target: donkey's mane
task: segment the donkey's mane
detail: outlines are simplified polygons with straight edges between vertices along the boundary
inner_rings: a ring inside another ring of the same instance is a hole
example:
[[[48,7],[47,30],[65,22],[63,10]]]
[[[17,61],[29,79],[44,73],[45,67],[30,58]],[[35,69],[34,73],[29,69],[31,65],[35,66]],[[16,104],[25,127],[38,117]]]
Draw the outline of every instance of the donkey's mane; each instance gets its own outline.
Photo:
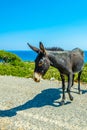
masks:
[[[65,50],[59,47],[53,47],[51,48],[45,48],[46,50],[51,51],[63,51]]]

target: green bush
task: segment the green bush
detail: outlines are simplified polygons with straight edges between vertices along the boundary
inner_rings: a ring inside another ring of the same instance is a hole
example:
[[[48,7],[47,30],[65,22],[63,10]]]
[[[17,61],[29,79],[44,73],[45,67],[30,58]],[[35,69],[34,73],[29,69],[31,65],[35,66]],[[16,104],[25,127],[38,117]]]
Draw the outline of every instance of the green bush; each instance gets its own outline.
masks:
[[[33,77],[34,67],[34,62],[20,62],[18,63],[14,65],[13,65],[9,63],[6,64],[0,63],[0,75],[9,75],[22,77],[31,78]],[[59,71],[55,68],[54,67],[50,67],[49,69],[43,78],[45,79],[49,79],[54,78],[57,80],[61,80]],[[81,81],[83,82],[87,82],[87,64],[85,64],[83,70],[81,77]],[[75,74],[75,76],[74,80],[77,81],[78,79],[78,74]],[[67,81],[67,78],[66,79]]]
[[[84,66],[83,71],[81,77],[81,81],[86,82],[87,82],[87,62]]]
[[[32,75],[34,68],[34,63],[27,62],[23,62],[18,56],[12,53],[4,51],[0,51],[0,60],[3,62],[0,62],[0,75],[9,75],[23,77],[31,77],[32,79]]]
[[[0,59],[3,59],[4,56],[6,56],[11,60],[7,60],[9,61],[4,63],[2,62],[0,62],[0,75],[9,75],[22,77],[31,78],[33,77],[34,65],[35,67],[34,62],[25,62],[21,61],[21,59],[15,55],[11,53],[11,54],[7,52],[1,51],[0,52]],[[45,79],[49,79],[54,78],[58,80],[61,80],[59,71],[55,68],[54,67],[50,67],[49,69],[43,78]],[[81,81],[83,82],[87,82],[87,62],[84,66],[83,71],[81,77]],[[75,81],[79,80],[78,79],[78,74],[75,74]],[[66,79],[67,81],[67,76]]]
[[[29,63],[31,62],[27,63],[29,62],[25,63],[22,62],[17,65],[5,64],[3,64],[1,62],[0,67],[0,75],[9,75],[21,77],[27,77],[32,78],[33,74],[34,67],[34,63]]]
[[[5,63],[13,62],[12,63],[15,61],[19,61],[18,62],[22,60],[16,55],[12,53],[4,51],[5,50],[1,50],[0,53],[0,61],[4,62]]]

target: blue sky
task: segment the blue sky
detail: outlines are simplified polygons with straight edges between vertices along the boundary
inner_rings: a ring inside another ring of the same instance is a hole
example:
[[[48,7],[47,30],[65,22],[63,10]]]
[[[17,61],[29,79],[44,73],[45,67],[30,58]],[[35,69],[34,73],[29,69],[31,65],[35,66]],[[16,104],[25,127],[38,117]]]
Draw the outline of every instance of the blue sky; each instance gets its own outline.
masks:
[[[26,43],[28,42],[35,46],[39,47],[39,41],[42,41],[46,47],[50,47],[54,46],[61,47],[67,50],[72,49],[76,47],[79,47],[83,49],[83,50],[87,50],[87,0],[0,0],[0,50],[4,49],[5,50],[26,50],[30,49],[28,48]]]

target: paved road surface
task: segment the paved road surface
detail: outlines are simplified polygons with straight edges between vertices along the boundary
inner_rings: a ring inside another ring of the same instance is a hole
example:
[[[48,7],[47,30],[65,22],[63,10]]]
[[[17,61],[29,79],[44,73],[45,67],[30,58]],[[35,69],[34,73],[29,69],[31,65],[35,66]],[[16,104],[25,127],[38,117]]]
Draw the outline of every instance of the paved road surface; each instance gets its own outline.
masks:
[[[66,95],[66,104],[63,106],[60,105],[62,91],[61,88],[61,82],[55,81],[42,80],[40,83],[36,83],[31,79],[21,78],[9,76],[0,76],[0,130],[87,130],[87,84],[81,84],[82,93],[81,95],[77,94],[78,90],[77,89],[77,84],[76,82],[72,89],[72,94],[74,97],[74,101],[70,101],[67,92]]]

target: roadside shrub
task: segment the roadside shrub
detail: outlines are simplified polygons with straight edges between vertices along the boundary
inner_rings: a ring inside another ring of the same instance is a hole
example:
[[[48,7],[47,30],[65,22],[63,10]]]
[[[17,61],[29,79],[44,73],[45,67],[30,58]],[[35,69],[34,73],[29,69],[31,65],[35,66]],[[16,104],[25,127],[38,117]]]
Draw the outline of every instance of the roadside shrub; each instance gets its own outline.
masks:
[[[21,59],[16,55],[12,53],[4,51],[5,50],[1,50],[0,53],[0,61],[6,63],[17,61],[21,61]]]
[[[31,78],[33,77],[34,67],[35,66],[34,62],[24,62],[17,56],[13,54],[7,53],[9,52],[0,51],[0,60],[3,60],[3,57],[7,56],[9,60],[5,62],[4,60],[4,62],[0,62],[0,75],[9,75],[22,77]],[[52,67],[51,66],[43,78],[45,79],[49,79],[53,78],[57,80],[61,80],[60,74],[58,70],[56,68]],[[83,71],[81,77],[81,81],[83,82],[87,82],[87,62],[84,66]],[[78,81],[78,74],[75,74],[75,76],[74,80],[77,81]],[[67,81],[67,76],[66,79]]]
[[[7,63],[9,64],[2,64],[1,62],[0,67],[0,75],[9,75],[21,77],[25,77],[32,78],[33,77],[34,63],[29,63],[31,62],[27,63],[29,62],[25,63],[21,63],[23,62],[19,63],[18,65],[14,65]],[[32,65],[31,66],[31,64],[32,64]]]
[[[84,66],[81,77],[81,81],[83,82],[87,82],[87,62]]]

